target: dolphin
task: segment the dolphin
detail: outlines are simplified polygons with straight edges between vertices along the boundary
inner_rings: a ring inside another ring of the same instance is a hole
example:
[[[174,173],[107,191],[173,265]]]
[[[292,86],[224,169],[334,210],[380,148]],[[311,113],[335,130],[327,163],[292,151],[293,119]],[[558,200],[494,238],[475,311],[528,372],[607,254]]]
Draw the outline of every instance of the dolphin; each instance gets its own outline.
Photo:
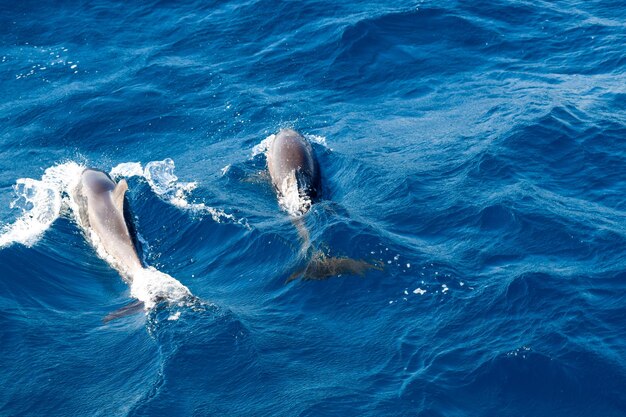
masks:
[[[308,212],[312,205],[321,195],[321,176],[318,162],[313,152],[312,145],[293,129],[282,129],[275,137],[269,148],[267,156],[268,169],[272,183],[278,195],[279,200],[289,213],[295,216],[299,216]]]
[[[125,178],[116,184],[105,172],[91,168],[87,168],[83,172],[72,197],[77,204],[80,223],[85,230],[95,235],[106,255],[106,260],[119,271],[125,281],[129,282],[139,269],[143,269],[143,265],[139,258],[136,245],[136,235],[130,218],[125,196],[128,186]]]
[[[78,184],[70,194],[78,209],[78,222],[98,252],[122,277],[129,284],[138,279],[144,292],[139,291],[138,300],[105,317],[104,322],[140,311],[146,304],[153,304],[171,298],[174,294],[177,300],[192,297],[188,289],[173,278],[152,268],[146,268],[138,256],[139,243],[125,196],[128,186],[124,178],[116,184],[106,172],[87,167],[82,173]]]
[[[290,215],[302,242],[301,254],[310,252],[311,244],[308,230],[304,224],[303,217],[322,196],[322,186],[320,166],[316,158],[311,144],[293,129],[282,129],[276,134],[267,151],[267,165],[271,181],[277,195],[279,203]],[[344,257],[327,257],[322,251],[316,251],[309,255],[309,262],[303,270],[296,272],[287,279],[288,282],[300,276],[304,280],[321,279],[345,273],[362,275],[369,269],[382,269],[380,265],[374,265],[362,260],[357,260]]]

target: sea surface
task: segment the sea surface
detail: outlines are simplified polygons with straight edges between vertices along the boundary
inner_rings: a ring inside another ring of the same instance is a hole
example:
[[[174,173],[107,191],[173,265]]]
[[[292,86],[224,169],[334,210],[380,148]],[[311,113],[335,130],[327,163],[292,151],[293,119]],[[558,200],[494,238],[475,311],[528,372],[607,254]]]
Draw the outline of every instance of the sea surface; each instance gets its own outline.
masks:
[[[624,0],[518,1],[274,1],[1,1],[0,8],[0,416],[602,416],[626,416],[626,4]],[[68,195],[83,167],[99,168],[129,182],[128,197],[146,264],[186,286],[200,300],[192,305],[160,303],[149,310],[104,323],[102,318],[133,301],[133,292],[80,229]],[[344,256],[384,265],[384,269],[309,281],[286,279],[306,265],[297,231],[268,181],[264,148],[280,128],[295,128],[312,143],[323,173],[323,198],[303,217],[314,247],[333,257]]]

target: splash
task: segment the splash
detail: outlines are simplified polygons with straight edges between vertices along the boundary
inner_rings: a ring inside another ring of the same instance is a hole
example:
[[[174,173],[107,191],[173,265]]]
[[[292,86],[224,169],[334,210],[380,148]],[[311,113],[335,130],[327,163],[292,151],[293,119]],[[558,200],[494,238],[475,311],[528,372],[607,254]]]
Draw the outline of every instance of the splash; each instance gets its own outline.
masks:
[[[137,176],[145,179],[154,193],[167,202],[175,206],[192,212],[198,214],[209,213],[215,222],[220,223],[225,220],[245,224],[237,220],[233,215],[225,213],[224,211],[208,206],[203,203],[190,203],[188,200],[190,194],[197,186],[197,182],[179,182],[177,177],[174,173],[175,165],[173,159],[167,158],[161,161],[154,161],[148,162],[143,168],[140,163],[134,162],[130,162],[122,163],[114,167],[110,172],[111,176],[116,177],[130,177]]]
[[[278,201],[280,206],[291,215],[297,217],[302,215],[310,209],[312,202],[308,196],[299,192],[295,171],[283,180],[278,197]]]
[[[264,139],[258,144],[254,146],[251,153],[251,157],[254,157],[260,154],[266,154],[274,140],[276,136],[277,135],[273,134],[271,135],[270,135]]]
[[[138,176],[143,177],[143,169],[140,163],[136,162],[124,162],[126,163],[121,163],[116,166],[109,172],[112,177],[129,177]]]
[[[310,142],[315,143],[331,150],[333,149],[328,148],[326,137],[318,135],[314,135],[306,134],[303,136]]]
[[[170,305],[187,306],[193,303],[194,298],[189,289],[177,280],[169,275],[158,270],[153,267],[149,267],[139,270],[132,274],[132,280],[130,288],[131,292],[131,296],[143,302],[146,310],[153,308],[160,300],[167,300]]]
[[[226,175],[229,171],[231,167],[231,165],[229,164],[227,165],[221,169],[221,174],[222,176]]]
[[[60,216],[62,209],[68,198],[67,194],[76,184],[84,167],[74,162],[66,162],[46,169],[41,179],[22,178],[18,179],[13,187],[16,197],[10,204],[10,208],[21,210],[21,214],[13,224],[3,226],[0,236],[0,248],[17,243],[30,247],[37,243],[53,222]]]

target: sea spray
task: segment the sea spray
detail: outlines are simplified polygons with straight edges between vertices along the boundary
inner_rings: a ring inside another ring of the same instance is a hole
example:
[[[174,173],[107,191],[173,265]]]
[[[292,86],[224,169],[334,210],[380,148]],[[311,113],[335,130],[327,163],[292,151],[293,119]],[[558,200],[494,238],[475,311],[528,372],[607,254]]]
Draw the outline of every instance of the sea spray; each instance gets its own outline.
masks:
[[[312,202],[309,196],[299,190],[295,170],[289,175],[284,178],[280,189],[281,191],[278,196],[278,201],[280,206],[291,215],[297,217],[302,215],[310,209]]]
[[[21,210],[21,214],[14,223],[4,226],[0,235],[0,249],[16,242],[30,247],[37,243],[46,231],[61,213],[69,191],[76,186],[79,177],[85,167],[71,161],[53,166],[45,170],[41,180],[37,180],[29,178],[19,178],[13,187],[16,197],[10,204],[11,208]]]
[[[171,304],[182,305],[188,305],[194,298],[189,289],[177,280],[169,275],[158,270],[153,267],[148,267],[136,271],[132,274],[132,278],[130,286],[131,296],[143,302],[147,310],[154,307],[159,301],[164,300]]]

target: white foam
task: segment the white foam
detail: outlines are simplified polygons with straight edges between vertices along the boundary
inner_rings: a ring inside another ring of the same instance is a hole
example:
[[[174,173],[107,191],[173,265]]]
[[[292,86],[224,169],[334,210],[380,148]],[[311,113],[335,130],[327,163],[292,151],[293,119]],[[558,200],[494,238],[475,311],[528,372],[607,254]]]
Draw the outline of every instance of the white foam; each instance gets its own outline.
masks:
[[[11,208],[17,208],[22,210],[22,215],[12,224],[4,227],[3,233],[0,236],[0,248],[14,243],[20,243],[29,247],[36,243],[50,225],[59,215],[61,203],[61,198],[57,191],[41,181],[25,178],[19,179],[13,187],[18,198],[11,203]]]
[[[276,136],[277,135],[271,134],[273,135],[270,135],[264,139],[258,144],[253,147],[251,156],[254,157],[257,155],[262,154],[266,154],[266,153],[274,140]]]
[[[315,135],[305,134],[304,137],[311,142],[316,143],[324,147],[328,148],[326,137],[318,135]]]
[[[172,321],[178,320],[180,318],[181,312],[179,311],[176,312],[170,315],[167,319],[167,320]]]
[[[143,169],[140,163],[136,162],[124,162],[126,163],[121,163],[116,166],[109,172],[112,177],[124,177],[143,176]]]
[[[190,303],[192,299],[192,295],[188,288],[169,275],[158,270],[153,267],[149,267],[135,271],[132,275],[131,290],[131,296],[139,300],[144,302],[146,310],[153,308],[158,301],[162,300],[166,300],[171,304],[182,306]]]
[[[310,208],[312,203],[311,199],[307,196],[300,193],[298,189],[295,171],[293,171],[289,176],[285,177],[282,184],[281,183],[280,192],[278,198],[279,205],[292,216],[300,216],[307,212]]]
[[[0,248],[16,243],[22,244],[29,247],[37,243],[44,233],[60,215],[64,204],[67,200],[67,194],[76,184],[84,167],[74,162],[66,162],[46,169],[41,179],[19,178],[13,187],[16,197],[11,203],[11,208],[22,210],[21,216],[12,224],[3,226],[0,238]]]

